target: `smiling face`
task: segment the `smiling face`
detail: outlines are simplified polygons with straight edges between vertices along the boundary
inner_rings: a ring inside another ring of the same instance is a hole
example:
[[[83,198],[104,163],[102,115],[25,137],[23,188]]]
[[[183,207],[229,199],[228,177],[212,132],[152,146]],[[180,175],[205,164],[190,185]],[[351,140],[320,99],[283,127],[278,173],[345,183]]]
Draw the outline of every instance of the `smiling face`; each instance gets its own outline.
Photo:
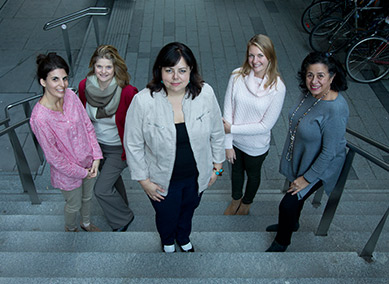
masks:
[[[112,60],[104,58],[99,58],[94,65],[94,72],[98,80],[100,87],[104,88],[108,87],[112,80],[115,74],[113,65]]]
[[[191,70],[185,60],[181,57],[179,61],[175,66],[171,67],[161,67],[161,74],[163,83],[166,87],[167,93],[172,95],[175,94],[179,95],[184,93],[185,95],[186,87],[189,83],[190,76]]]
[[[318,97],[322,97],[325,93],[329,91],[331,87],[331,84],[334,78],[334,76],[331,77],[328,68],[325,64],[320,63],[316,63],[316,64],[309,65],[307,68],[306,75],[306,86],[313,96]]]
[[[269,62],[268,60],[262,51],[256,46],[252,44],[249,48],[248,53],[248,62],[250,66],[254,72],[255,76],[259,78],[264,78]]]
[[[44,95],[47,96],[54,97],[60,99],[64,97],[66,89],[68,86],[68,75],[64,69],[55,69],[48,73],[46,80],[42,79],[40,79],[40,84],[45,88],[45,92]]]

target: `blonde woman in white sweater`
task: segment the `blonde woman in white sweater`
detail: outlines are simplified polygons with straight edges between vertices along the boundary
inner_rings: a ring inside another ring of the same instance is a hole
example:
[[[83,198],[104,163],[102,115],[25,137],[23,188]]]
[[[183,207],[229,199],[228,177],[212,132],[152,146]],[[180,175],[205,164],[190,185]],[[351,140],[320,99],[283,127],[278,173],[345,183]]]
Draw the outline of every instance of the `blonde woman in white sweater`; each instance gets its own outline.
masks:
[[[227,161],[232,164],[232,201],[223,214],[227,215],[247,215],[260,184],[261,178],[261,167],[267,155],[270,146],[271,130],[280,115],[285,95],[285,86],[280,77],[277,66],[277,59],[273,44],[269,37],[259,34],[251,38],[247,45],[246,59],[243,66],[233,71],[228,84],[224,104],[224,115],[223,119],[226,136],[225,144]],[[243,190],[245,171],[248,178],[244,194]]]

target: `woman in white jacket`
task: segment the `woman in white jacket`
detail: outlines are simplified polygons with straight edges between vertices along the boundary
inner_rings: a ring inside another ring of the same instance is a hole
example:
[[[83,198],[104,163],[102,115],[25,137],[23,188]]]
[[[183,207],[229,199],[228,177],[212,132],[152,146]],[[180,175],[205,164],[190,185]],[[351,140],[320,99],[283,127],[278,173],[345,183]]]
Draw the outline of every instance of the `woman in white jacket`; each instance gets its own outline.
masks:
[[[153,78],[144,90],[138,93],[134,98],[127,112],[125,127],[124,140],[128,163],[132,179],[138,181],[148,196],[156,212],[156,223],[164,252],[175,252],[175,241],[183,252],[193,252],[194,250],[189,238],[194,211],[199,205],[202,193],[206,188],[213,184],[219,175],[223,172],[222,164],[225,159],[224,142],[224,132],[221,114],[216,98],[212,89],[208,84],[204,83],[198,72],[196,60],[191,50],[185,45],[174,41],[162,48],[157,57],[153,69]]]
[[[285,86],[280,77],[277,66],[277,59],[273,44],[269,37],[259,34],[251,38],[248,43],[245,61],[241,67],[233,71],[228,84],[224,104],[224,125],[226,136],[226,158],[232,165],[232,201],[223,214],[228,215],[247,215],[260,184],[261,178],[261,168],[269,150],[271,134],[271,130],[280,115],[285,95]],[[243,190],[245,171],[248,177],[244,195]]]

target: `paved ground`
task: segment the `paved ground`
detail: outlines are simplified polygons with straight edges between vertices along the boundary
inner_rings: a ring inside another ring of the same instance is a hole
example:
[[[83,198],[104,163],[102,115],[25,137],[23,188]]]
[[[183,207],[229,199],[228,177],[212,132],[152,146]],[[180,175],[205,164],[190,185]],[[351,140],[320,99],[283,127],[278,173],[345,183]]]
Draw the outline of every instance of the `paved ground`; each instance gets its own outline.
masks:
[[[276,48],[281,74],[287,87],[287,94],[282,114],[273,131],[272,149],[264,167],[264,183],[268,185],[283,178],[278,173],[278,163],[286,133],[287,111],[299,95],[296,77],[296,73],[302,60],[310,50],[308,43],[308,36],[300,27],[300,15],[308,3],[302,0],[291,1],[283,0],[268,1],[258,0],[137,0],[134,7],[128,44],[126,51],[120,51],[125,58],[133,79],[131,83],[140,89],[144,88],[150,77],[151,66],[158,51],[165,44],[172,41],[181,41],[187,44],[194,52],[199,62],[204,79],[214,87],[221,106],[230,72],[242,63],[248,38],[257,33],[263,33],[271,36]],[[66,58],[61,31],[57,29],[45,32],[42,28],[45,22],[95,4],[111,6],[113,1],[81,0],[77,1],[65,0],[0,0],[0,103],[2,107],[13,101],[32,95],[25,93],[41,92],[34,76],[36,54],[54,50]],[[349,127],[384,144],[389,145],[389,83],[387,79],[373,85],[361,84],[349,81],[349,90],[344,93],[350,107]],[[357,155],[347,187],[354,188],[387,189],[389,174]],[[70,25],[69,29],[73,58],[77,58],[80,53],[89,21],[84,19]],[[0,161],[0,171],[8,173],[15,169],[12,153],[6,137],[0,139],[3,157]],[[375,155],[388,161],[388,154],[371,148],[360,142],[356,142]],[[78,79],[84,76],[86,66],[82,66],[83,75],[76,72],[72,86],[78,86]],[[94,49],[94,37],[86,37],[87,51]],[[21,140],[26,142],[27,149],[29,138],[25,130],[21,129]],[[78,58],[79,62],[88,62],[90,54]],[[106,26],[108,18],[99,19],[102,24],[102,31]],[[32,165],[36,159],[33,155],[29,158]],[[348,136],[349,140],[355,142],[354,138]],[[4,113],[0,113],[0,118],[4,117]]]

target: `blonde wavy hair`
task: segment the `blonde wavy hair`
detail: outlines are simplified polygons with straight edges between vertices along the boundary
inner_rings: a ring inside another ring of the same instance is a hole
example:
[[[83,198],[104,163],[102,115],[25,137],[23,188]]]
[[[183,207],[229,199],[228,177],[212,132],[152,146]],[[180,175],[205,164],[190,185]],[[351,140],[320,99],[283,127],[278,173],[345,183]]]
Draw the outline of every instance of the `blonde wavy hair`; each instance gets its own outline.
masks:
[[[271,40],[268,36],[261,34],[257,34],[250,39],[247,44],[247,47],[245,60],[241,68],[235,73],[243,76],[244,77],[248,75],[252,69],[248,61],[249,57],[249,48],[254,45],[260,49],[266,57],[268,59],[269,63],[265,74],[268,76],[268,80],[263,88],[271,87],[277,83],[277,78],[281,76],[278,70],[277,57],[274,48],[274,46]]]
[[[94,75],[95,74],[94,70],[94,66],[98,60],[103,58],[111,60],[114,67],[115,78],[119,87],[123,88],[130,83],[130,75],[127,70],[128,70],[125,62],[123,58],[119,55],[118,51],[114,46],[110,45],[99,45],[93,54],[90,60],[89,66],[90,70],[88,76]]]

